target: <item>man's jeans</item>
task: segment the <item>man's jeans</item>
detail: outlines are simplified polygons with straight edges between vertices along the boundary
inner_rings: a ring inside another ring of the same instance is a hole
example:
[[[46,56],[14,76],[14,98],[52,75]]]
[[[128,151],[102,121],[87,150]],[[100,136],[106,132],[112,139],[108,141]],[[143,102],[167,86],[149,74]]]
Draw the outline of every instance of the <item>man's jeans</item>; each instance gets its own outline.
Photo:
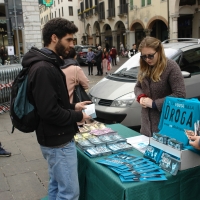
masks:
[[[77,163],[77,153],[74,141],[72,141],[63,147],[59,148],[49,148],[51,147],[40,146],[44,157],[47,160],[48,164],[49,176],[50,176],[48,192],[48,199],[51,200],[78,200],[79,196],[79,184],[78,180]]]

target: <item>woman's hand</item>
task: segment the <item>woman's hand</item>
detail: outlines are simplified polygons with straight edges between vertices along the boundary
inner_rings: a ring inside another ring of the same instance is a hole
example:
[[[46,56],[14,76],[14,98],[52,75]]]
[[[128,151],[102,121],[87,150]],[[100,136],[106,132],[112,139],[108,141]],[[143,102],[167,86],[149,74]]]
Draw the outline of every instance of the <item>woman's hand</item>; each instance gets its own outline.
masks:
[[[153,100],[151,98],[147,97],[142,97],[140,100],[140,105],[141,103],[142,107],[146,108],[147,107],[152,108],[152,104]]]

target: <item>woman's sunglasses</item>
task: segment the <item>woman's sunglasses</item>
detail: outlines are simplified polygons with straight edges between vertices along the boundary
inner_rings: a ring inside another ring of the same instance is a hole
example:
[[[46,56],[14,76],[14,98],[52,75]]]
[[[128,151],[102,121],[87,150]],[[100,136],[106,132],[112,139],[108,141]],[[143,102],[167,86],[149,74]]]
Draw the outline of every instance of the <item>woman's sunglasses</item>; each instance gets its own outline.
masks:
[[[142,60],[146,61],[147,58],[151,60],[155,57],[154,56],[157,52],[156,50],[156,52],[152,54],[142,55],[140,56]]]

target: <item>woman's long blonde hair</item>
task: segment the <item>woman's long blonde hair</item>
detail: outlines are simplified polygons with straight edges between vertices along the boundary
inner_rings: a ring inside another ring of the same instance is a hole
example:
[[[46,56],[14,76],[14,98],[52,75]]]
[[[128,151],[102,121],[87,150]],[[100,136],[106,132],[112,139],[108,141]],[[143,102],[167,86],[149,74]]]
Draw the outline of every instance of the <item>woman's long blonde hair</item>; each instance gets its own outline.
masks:
[[[167,59],[165,55],[163,46],[161,43],[161,41],[156,38],[152,37],[145,37],[141,42],[139,46],[139,51],[141,52],[144,47],[150,48],[154,49],[157,53],[158,55],[158,59],[154,67],[150,66],[149,66],[147,62],[140,58],[140,67],[138,75],[138,79],[141,83],[145,77],[148,77],[155,82],[158,82],[160,79],[160,77],[165,68],[167,63]]]

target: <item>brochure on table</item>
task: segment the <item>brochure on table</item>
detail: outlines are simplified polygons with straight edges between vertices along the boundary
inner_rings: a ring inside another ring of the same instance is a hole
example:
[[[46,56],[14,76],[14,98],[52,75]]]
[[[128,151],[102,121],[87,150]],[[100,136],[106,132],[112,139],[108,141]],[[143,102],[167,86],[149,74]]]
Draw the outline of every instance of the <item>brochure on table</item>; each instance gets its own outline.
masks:
[[[131,144],[133,147],[139,151],[144,154],[144,153],[146,149],[149,144],[149,137],[148,137],[144,135],[138,135],[140,136],[131,137],[127,138],[127,143]]]

